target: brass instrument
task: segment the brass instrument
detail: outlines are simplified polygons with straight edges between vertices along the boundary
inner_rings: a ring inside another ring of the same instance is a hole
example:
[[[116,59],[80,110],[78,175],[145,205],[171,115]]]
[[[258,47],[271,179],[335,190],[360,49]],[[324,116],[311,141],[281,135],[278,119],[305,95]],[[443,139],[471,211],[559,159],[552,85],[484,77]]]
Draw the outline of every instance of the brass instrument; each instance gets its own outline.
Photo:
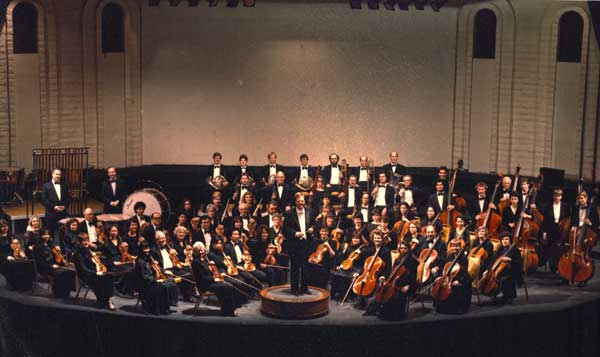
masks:
[[[207,183],[213,188],[218,191],[222,190],[226,185],[227,181],[225,177],[221,175],[218,175],[213,178],[212,176],[207,178]]]

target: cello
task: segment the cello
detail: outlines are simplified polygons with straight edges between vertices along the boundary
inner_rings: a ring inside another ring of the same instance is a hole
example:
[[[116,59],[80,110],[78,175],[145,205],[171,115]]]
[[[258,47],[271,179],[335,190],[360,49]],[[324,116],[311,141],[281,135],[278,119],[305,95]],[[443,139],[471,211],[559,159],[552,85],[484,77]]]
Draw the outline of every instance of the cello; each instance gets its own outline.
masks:
[[[431,273],[431,267],[437,259],[439,254],[433,247],[435,247],[437,242],[440,239],[439,236],[434,238],[432,245],[432,248],[426,248],[421,251],[418,259],[419,263],[417,270],[417,282],[424,284],[430,279]]]
[[[409,272],[404,264],[408,258],[410,254],[406,254],[398,264],[394,268],[387,279],[383,283],[376,293],[375,301],[378,303],[383,304],[388,302],[393,299],[397,298],[401,289],[398,285],[398,281],[404,277]]]
[[[461,256],[463,252],[464,248],[465,247],[461,248],[452,261],[445,264],[443,270],[443,274],[434,281],[432,289],[432,298],[436,301],[443,301],[447,300],[452,293],[452,282],[459,272],[461,268],[460,264],[457,264],[458,260]]]
[[[486,296],[492,297],[496,296],[499,292],[500,286],[500,281],[503,275],[503,271],[508,267],[510,263],[503,260],[503,258],[507,256],[518,245],[514,242],[505,253],[501,256],[497,258],[489,270],[485,272],[481,279],[479,283],[479,290]]]
[[[583,225],[570,233],[569,238],[569,250],[561,256],[558,266],[558,270],[561,276],[572,283],[584,283],[591,278],[593,271],[593,262],[590,253],[597,240],[597,235],[586,222]],[[594,197],[588,202],[585,218],[587,220],[590,214]]]
[[[498,231],[501,226],[502,222],[502,216],[496,212],[492,211],[492,209],[489,205],[485,213],[480,214],[480,217],[477,221],[478,226],[482,226],[487,228],[490,241],[492,242],[494,249],[494,253],[498,250],[500,246],[500,242],[498,237],[499,233]],[[502,175],[500,173],[500,177],[496,182],[494,190],[490,200],[490,204],[493,204],[493,199],[496,195],[502,179]]]
[[[483,250],[483,242],[476,238],[479,242],[477,246],[472,248],[469,253],[468,258],[468,274],[473,281],[479,280],[479,274],[481,267],[482,261],[488,260],[488,254],[484,248]]]
[[[377,280],[381,272],[385,265],[384,261],[377,255],[382,247],[378,247],[373,255],[369,257],[365,260],[363,273],[356,278],[352,286],[352,290],[356,295],[365,297],[371,295],[377,287]]]

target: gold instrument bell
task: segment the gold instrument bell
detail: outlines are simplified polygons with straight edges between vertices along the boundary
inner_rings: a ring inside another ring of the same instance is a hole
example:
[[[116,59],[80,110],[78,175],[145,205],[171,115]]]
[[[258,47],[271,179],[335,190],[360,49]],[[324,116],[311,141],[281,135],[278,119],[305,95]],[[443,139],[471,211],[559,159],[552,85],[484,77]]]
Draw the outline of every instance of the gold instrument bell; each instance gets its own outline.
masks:
[[[223,189],[226,181],[225,177],[221,175],[217,175],[219,176],[211,177],[207,178],[207,183],[216,190],[219,191]]]
[[[312,189],[314,183],[312,178],[308,176],[302,176],[299,181],[295,184],[296,187],[302,191],[306,192]]]

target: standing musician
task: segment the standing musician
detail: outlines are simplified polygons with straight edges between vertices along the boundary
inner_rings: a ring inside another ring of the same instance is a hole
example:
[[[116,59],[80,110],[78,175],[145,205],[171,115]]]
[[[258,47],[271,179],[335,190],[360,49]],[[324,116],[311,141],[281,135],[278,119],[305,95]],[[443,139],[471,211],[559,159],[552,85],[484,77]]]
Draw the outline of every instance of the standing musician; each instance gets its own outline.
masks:
[[[101,262],[96,253],[91,251],[89,238],[86,233],[81,233],[78,237],[79,243],[79,247],[75,253],[74,258],[75,267],[79,278],[91,288],[96,296],[96,306],[101,309],[106,308],[113,311],[117,310],[111,300],[114,289],[113,276],[105,274],[106,268]]]
[[[208,183],[207,187],[207,191],[205,195],[206,198],[210,198],[214,192],[225,192],[225,191],[229,184],[229,173],[227,167],[221,163],[222,159],[222,155],[218,152],[214,152],[212,156],[213,161],[213,165],[208,167],[208,175],[206,179]],[[208,201],[205,198],[204,202]]]
[[[366,223],[370,222],[372,218],[371,213],[372,215],[373,208],[370,201],[370,197],[368,193],[364,192],[366,193],[362,193],[361,197],[360,206],[356,209],[357,214],[361,216],[363,220],[363,222],[367,222]]]
[[[284,172],[285,170],[284,166],[277,164],[277,160],[278,156],[275,152],[270,152],[267,156],[268,164],[264,166],[262,170],[261,175],[262,180],[264,185],[272,185],[275,181],[275,177],[278,172]],[[269,196],[271,192],[268,192]]]
[[[35,266],[32,260],[28,259],[22,246],[20,241],[10,234],[8,225],[6,221],[0,219],[0,271],[6,278],[8,290],[16,290],[21,291],[28,290],[32,288],[35,275]],[[43,239],[43,235],[49,231],[44,228],[41,232],[42,236],[40,240],[36,240],[34,247],[37,247]],[[33,255],[35,256],[35,249]]]
[[[330,244],[330,233],[326,226],[319,229],[319,237],[312,240],[311,242],[309,262],[307,269],[307,284],[316,286],[325,289],[329,281],[331,269],[333,268],[334,260],[336,253],[336,245],[333,243]]]
[[[339,164],[339,156],[333,152],[329,157],[330,164],[324,167],[322,173],[326,189],[329,192],[340,192],[343,182],[345,178],[343,175],[343,168]]]
[[[144,311],[148,313],[158,315],[174,312],[177,310],[170,308],[178,305],[178,289],[175,283],[169,280],[157,261],[152,257],[151,248],[147,241],[140,244],[140,254],[135,263],[135,271],[139,283],[138,285],[140,297]]]
[[[332,300],[337,299],[341,299],[346,291],[347,291],[352,280],[353,274],[358,271],[360,264],[351,262],[348,270],[342,269],[342,263],[348,259],[352,255],[356,256],[357,261],[360,257],[360,250],[367,245],[362,245],[359,235],[351,237],[349,244],[344,244],[341,249],[337,251],[336,255],[333,260],[335,268],[331,275],[331,296]]]
[[[423,193],[420,189],[413,185],[412,176],[408,175],[404,175],[402,180],[402,184],[400,190],[398,190],[398,195],[397,199],[399,199],[399,203],[406,202],[409,206],[411,210],[416,210],[419,197]]]
[[[477,195],[475,199],[468,202],[468,207],[469,215],[473,221],[477,221],[481,218],[481,214],[486,212],[489,205],[493,210],[497,210],[496,206],[487,195],[488,185],[484,182],[478,182],[475,187]]]
[[[241,298],[237,290],[230,284],[225,282],[220,275],[216,276],[212,274],[209,264],[213,263],[208,260],[205,245],[201,242],[194,242],[193,249],[192,270],[194,278],[197,283],[197,288],[203,292],[209,291],[214,293],[219,300],[221,308],[221,313],[225,316],[238,316],[235,310],[242,305],[243,298]]]
[[[283,208],[287,212],[291,210],[291,207],[294,200],[294,191],[291,185],[287,184],[285,181],[285,175],[282,170],[276,173],[276,184],[272,186],[267,186],[271,193],[270,199],[277,201],[279,207]]]
[[[107,170],[108,179],[102,182],[100,189],[100,196],[99,194],[100,201],[104,203],[103,213],[122,213],[123,204],[126,198],[128,191],[124,181],[117,177],[117,173],[115,167],[109,167]]]
[[[357,185],[357,175],[350,175],[347,188],[342,192],[341,192],[339,196],[343,203],[343,216],[351,215],[355,215],[356,209],[360,207],[361,204],[362,188]]]
[[[510,200],[511,193],[513,192],[512,187],[512,178],[509,176],[504,176],[502,179],[500,188],[498,191],[497,195],[494,199],[494,203],[498,204],[503,201],[507,201]]]
[[[58,221],[67,217],[67,209],[70,203],[71,199],[67,184],[61,180],[61,170],[57,168],[52,170],[52,176],[51,181],[44,184],[42,188],[41,199],[45,207],[46,227],[54,234],[58,227],[57,225]]]
[[[372,179],[370,171],[369,173],[368,160],[368,156],[361,156],[359,159],[360,163],[358,167],[357,167],[352,170],[353,174],[357,177],[358,184],[362,191],[367,191],[369,184]]]
[[[451,202],[448,202],[448,195],[445,190],[447,190],[443,180],[437,180],[435,184],[435,191],[429,198],[428,202],[428,206],[433,207],[436,215],[441,212],[448,208],[449,212],[455,208],[453,198],[451,198]]]
[[[265,225],[268,227],[272,227],[273,225],[273,217],[275,213],[278,213],[278,202],[274,200],[270,200],[267,206],[267,211],[261,214],[261,216],[258,223],[260,225]]]
[[[299,183],[303,177],[309,177],[314,180],[316,172],[314,167],[313,167],[308,164],[309,158],[307,154],[304,153],[300,155],[300,165],[294,168],[293,173],[294,182]]]
[[[563,196],[563,189],[555,189],[553,192],[553,200],[552,204],[548,205],[544,211],[543,216],[544,216],[543,227],[544,234],[543,238],[546,243],[546,253],[548,258],[549,268],[552,273],[556,273],[561,252],[560,246],[561,238],[559,228],[559,224],[565,219],[570,219],[570,213],[568,205],[562,200]]]
[[[237,268],[240,276],[243,280],[256,287],[261,289],[263,284],[266,279],[266,274],[258,268],[252,271],[246,271],[244,267],[244,259],[243,255],[250,252],[242,244],[240,231],[236,230],[231,232],[230,240],[224,244],[224,252],[230,257]]]
[[[466,256],[464,253],[460,253],[462,255],[457,258],[457,263],[460,267],[460,270],[456,276],[451,280],[451,293],[447,300],[441,301],[434,300],[434,304],[437,312],[441,313],[458,314],[462,314],[468,312],[471,302],[472,289],[471,284],[471,280],[468,274],[468,261]],[[461,250],[460,240],[456,239],[449,242],[449,247],[450,253],[443,262],[442,267],[447,263],[454,261]]]
[[[494,297],[495,303],[502,304],[512,304],[512,302],[517,296],[517,288],[523,285],[523,279],[522,258],[519,249],[515,248],[511,249],[511,241],[512,235],[507,232],[503,232],[500,237],[501,241],[501,246],[491,261],[493,265],[499,259],[504,262],[508,263],[507,268],[503,269],[499,281],[500,291],[503,295],[499,298]],[[485,270],[482,276],[484,277],[491,273],[489,270]]]
[[[438,169],[437,173],[437,177],[433,180],[433,182],[432,186],[434,191],[437,191],[437,188],[436,188],[438,181],[441,181],[443,185],[443,189],[445,190],[449,190],[449,185],[448,170],[447,166],[441,165]]]
[[[599,219],[597,207],[593,203],[589,203],[587,191],[581,191],[577,196],[578,203],[573,209],[571,215],[571,233],[574,234],[586,224],[592,231],[596,232],[598,231]],[[587,285],[587,280],[578,283],[579,288]]]
[[[377,302],[377,296],[371,303],[364,315],[376,315],[381,318],[387,320],[400,320],[404,318],[406,313],[408,301],[408,297],[413,295],[416,289],[417,285],[416,281],[418,262],[412,254],[410,250],[410,245],[400,240],[398,243],[398,256],[393,260],[391,274],[395,272],[399,276],[395,282],[395,285],[390,288],[394,289],[394,293],[388,301]],[[400,264],[407,270],[400,276],[401,268],[397,266]],[[385,283],[391,283],[394,276],[390,275]],[[386,284],[382,284],[378,289],[382,289]]]
[[[314,217],[311,209],[306,207],[304,197],[300,194],[296,194],[295,202],[296,206],[286,217],[286,224],[288,236],[284,243],[284,250],[288,253],[290,260],[290,277],[292,294],[309,294],[307,282],[308,251],[310,247],[311,236],[313,232]]]
[[[187,302],[196,302],[193,298],[194,292],[194,285],[188,281],[191,276],[190,268],[182,265],[177,266],[177,261],[178,259],[176,250],[169,247],[167,243],[167,238],[164,232],[160,230],[156,232],[156,238],[157,246],[152,249],[152,256],[159,264],[166,275],[175,277],[176,278],[185,278],[178,284],[183,297],[183,300]]]
[[[374,188],[371,193],[374,203],[375,208],[381,209],[382,216],[387,216],[388,212],[393,208],[394,202],[394,188],[387,183],[387,177],[385,173],[381,172],[378,177],[379,183]]]
[[[442,274],[442,269],[446,260],[447,254],[447,245],[439,235],[439,233],[433,225],[427,225],[426,228],[426,239],[418,249],[420,255],[424,249],[432,249],[436,251],[438,255],[434,263],[430,267],[432,279]],[[427,281],[422,283],[428,283]]]
[[[143,226],[146,224],[150,224],[151,219],[150,216],[144,214],[146,209],[146,204],[142,201],[137,201],[134,205],[134,209],[135,213],[134,217],[132,219],[136,221],[137,221],[139,230],[142,231]]]
[[[235,178],[235,182],[241,182],[241,177],[244,173],[245,174],[250,178],[254,178],[254,174],[251,169],[248,165],[248,156],[245,154],[241,154],[239,157],[239,165],[234,172],[231,173],[231,176]],[[252,184],[253,188],[256,184],[256,183],[253,179]]]
[[[503,209],[502,214],[502,223],[506,231],[513,233],[516,226],[522,214],[525,214],[525,210],[519,205],[519,194],[516,192],[511,192],[509,200],[510,204]]]
[[[395,150],[389,153],[390,162],[383,165],[382,170],[391,178],[398,175],[403,175],[406,168],[405,166],[398,163],[398,154]]]
[[[68,267],[68,263],[53,244],[52,243],[52,238],[49,231],[45,229],[42,232],[42,238],[39,244],[35,246],[34,255],[38,273],[52,277],[52,282],[51,286],[54,297],[65,299],[69,297],[70,292],[76,290],[75,283],[75,279],[76,275],[75,271],[72,267]],[[57,261],[57,256],[60,260],[61,255],[63,261]]]

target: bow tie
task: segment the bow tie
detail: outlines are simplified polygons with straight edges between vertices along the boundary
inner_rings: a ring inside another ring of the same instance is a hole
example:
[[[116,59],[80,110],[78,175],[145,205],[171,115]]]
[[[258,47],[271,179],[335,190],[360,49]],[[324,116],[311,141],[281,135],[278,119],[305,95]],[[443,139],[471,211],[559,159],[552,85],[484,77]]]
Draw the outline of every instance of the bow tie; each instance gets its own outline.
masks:
[[[338,168],[338,166],[336,165],[332,165],[331,168],[333,169],[334,168]]]
[[[88,221],[88,223],[87,221],[88,226],[93,227],[93,223]]]
[[[116,183],[116,179],[112,179],[111,178],[110,183]]]
[[[362,206],[361,209],[365,209],[368,210],[368,206]]]
[[[382,187],[386,187],[386,185],[384,184],[380,184],[377,186]]]
[[[308,170],[308,167],[303,167],[305,166],[301,167],[301,170]]]
[[[276,185],[279,187],[283,187],[285,185],[281,184]]]
[[[60,181],[56,182],[53,182],[53,185],[60,185]]]
[[[587,206],[581,206],[580,209],[587,209]]]
[[[479,198],[478,196],[479,200],[485,200],[485,196],[479,196]]]
[[[214,165],[214,168],[220,168],[220,165]]]
[[[361,171],[366,170],[368,169],[366,168],[361,167],[360,169]]]
[[[275,168],[277,166],[273,164],[269,166],[272,168]]]
[[[438,192],[437,194],[438,196],[442,196],[445,194],[442,192]]]
[[[246,189],[249,187],[244,185],[243,185],[242,184],[241,189]]]

